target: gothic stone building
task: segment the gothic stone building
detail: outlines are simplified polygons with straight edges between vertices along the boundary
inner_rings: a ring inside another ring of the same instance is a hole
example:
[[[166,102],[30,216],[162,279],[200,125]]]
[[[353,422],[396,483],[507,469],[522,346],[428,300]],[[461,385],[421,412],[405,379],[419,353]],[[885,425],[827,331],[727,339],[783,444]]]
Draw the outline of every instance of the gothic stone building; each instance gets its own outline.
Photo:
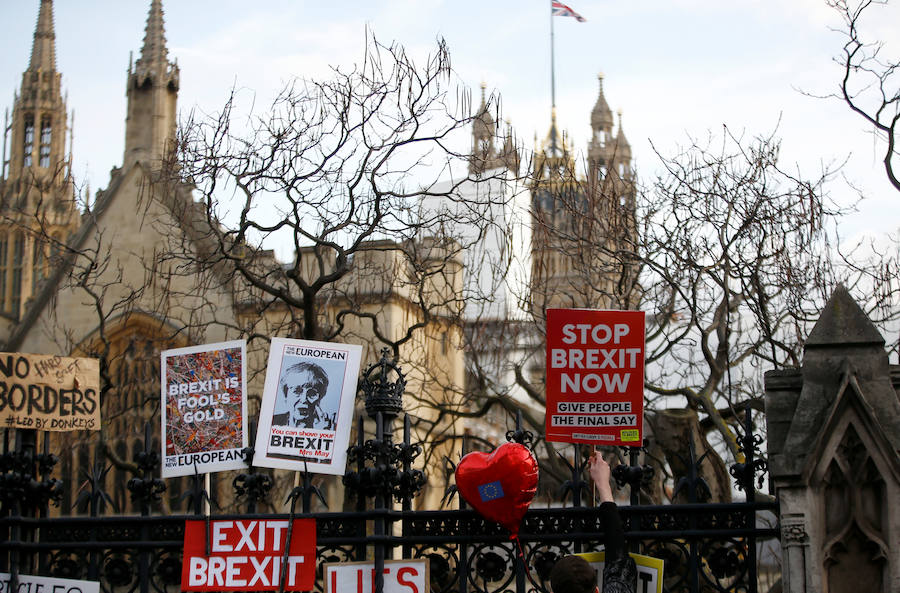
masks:
[[[203,223],[188,183],[155,183],[176,133],[176,109],[181,71],[168,57],[161,0],[151,0],[140,57],[130,65],[126,76],[127,116],[122,166],[113,169],[106,187],[97,193],[89,208],[78,202],[71,172],[71,136],[66,149],[68,117],[56,55],[52,0],[41,0],[30,60],[15,98],[0,178],[0,351],[101,357],[102,429],[99,433],[54,433],[53,449],[61,454],[61,476],[67,484],[61,512],[70,512],[80,483],[90,474],[96,459],[117,461],[106,483],[119,512],[133,511],[126,488],[127,466],[140,446],[147,422],[153,428],[156,451],[159,437],[159,352],[164,349],[257,336],[248,346],[248,376],[252,419],[261,391],[269,336],[283,335],[285,308],[253,306],[260,296],[225,269],[213,282],[193,274],[177,274],[161,255],[174,244],[202,249]],[[408,293],[392,285],[381,269],[404,270],[396,249],[382,245],[370,251],[378,261],[368,262],[362,256],[340,292],[356,295],[360,312],[379,317],[395,334],[405,330],[417,316]],[[459,329],[438,320],[403,347],[400,363],[440,376],[445,384],[463,385],[463,367]],[[361,315],[346,332],[365,346],[363,366],[377,361],[378,346]],[[171,510],[182,506],[181,494],[187,479],[170,480],[164,508]],[[461,268],[449,262],[440,291],[455,291]],[[322,484],[331,509],[341,509],[343,495],[335,483]],[[426,389],[424,372],[409,376],[409,390]],[[440,482],[422,504],[436,504],[444,490]],[[280,266],[270,254],[262,253],[260,265]],[[284,495],[274,493],[272,510],[280,510]],[[239,508],[234,501],[219,499],[225,511]],[[232,476],[217,477],[221,485],[230,485]],[[428,415],[428,410],[410,409],[413,414]],[[287,488],[294,477],[282,476]]]
[[[534,316],[542,319],[547,308],[631,309],[636,306],[639,293],[635,260],[632,256],[637,250],[637,231],[635,215],[635,176],[631,161],[631,149],[623,130],[620,112],[618,129],[614,133],[612,112],[605,97],[600,75],[600,89],[590,119],[592,135],[587,148],[586,175],[581,178],[577,172],[574,147],[567,144],[566,135],[558,130],[555,107],[552,113],[549,132],[541,147],[536,146],[530,184],[532,221],[531,270],[531,304]]]

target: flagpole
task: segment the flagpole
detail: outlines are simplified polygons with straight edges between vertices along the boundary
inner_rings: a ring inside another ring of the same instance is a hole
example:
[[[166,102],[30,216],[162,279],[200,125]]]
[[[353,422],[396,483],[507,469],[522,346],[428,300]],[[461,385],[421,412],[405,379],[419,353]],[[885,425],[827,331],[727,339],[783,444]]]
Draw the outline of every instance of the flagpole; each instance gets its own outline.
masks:
[[[555,103],[555,52],[554,29],[553,8],[551,2],[551,12],[550,16],[551,30],[551,91],[552,107],[555,111],[556,104]]]

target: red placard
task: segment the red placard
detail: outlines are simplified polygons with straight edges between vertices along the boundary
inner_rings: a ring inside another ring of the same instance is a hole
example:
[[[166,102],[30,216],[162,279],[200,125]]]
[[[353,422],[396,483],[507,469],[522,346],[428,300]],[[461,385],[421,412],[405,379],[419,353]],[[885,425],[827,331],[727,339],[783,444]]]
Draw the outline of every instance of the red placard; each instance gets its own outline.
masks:
[[[640,446],[642,440],[645,328],[642,311],[607,311],[576,309],[548,309],[547,313],[546,404],[545,437],[549,441],[610,445]]]
[[[260,520],[210,520],[209,539],[210,555],[206,556],[206,523],[202,521],[186,521],[181,591],[239,591],[278,590],[288,526],[288,520],[264,519]],[[310,591],[315,587],[316,531],[314,519],[294,519],[289,550],[285,567],[285,591]]]

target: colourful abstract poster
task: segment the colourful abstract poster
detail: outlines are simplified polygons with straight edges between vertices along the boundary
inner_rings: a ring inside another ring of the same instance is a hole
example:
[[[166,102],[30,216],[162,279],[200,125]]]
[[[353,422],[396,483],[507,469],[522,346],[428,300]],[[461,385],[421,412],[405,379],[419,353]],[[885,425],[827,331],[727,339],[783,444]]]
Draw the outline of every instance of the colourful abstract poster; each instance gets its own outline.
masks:
[[[272,338],[257,432],[253,465],[335,475],[344,475],[362,349],[359,345],[319,342],[280,338]]]
[[[162,351],[161,356],[162,418],[162,478],[173,477],[246,468],[242,452],[248,445],[246,414],[246,341],[234,341]]]

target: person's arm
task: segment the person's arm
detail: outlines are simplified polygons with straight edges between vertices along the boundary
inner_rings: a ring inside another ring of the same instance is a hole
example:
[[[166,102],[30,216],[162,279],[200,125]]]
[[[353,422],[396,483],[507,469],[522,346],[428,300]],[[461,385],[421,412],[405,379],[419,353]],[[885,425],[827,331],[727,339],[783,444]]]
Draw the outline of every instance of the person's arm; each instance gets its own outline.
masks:
[[[613,496],[610,480],[611,472],[609,465],[596,450],[592,454],[590,460],[590,474],[600,500],[600,516],[605,538],[606,557],[608,562],[619,559],[626,556],[624,534],[621,522]]]
[[[590,458],[590,474],[600,499],[600,520],[604,532],[605,554],[605,562],[603,574],[603,593],[633,593],[637,582],[636,567],[633,559],[628,555],[625,544],[624,532],[618,510],[613,498],[610,481],[611,473],[610,467],[595,449]]]

